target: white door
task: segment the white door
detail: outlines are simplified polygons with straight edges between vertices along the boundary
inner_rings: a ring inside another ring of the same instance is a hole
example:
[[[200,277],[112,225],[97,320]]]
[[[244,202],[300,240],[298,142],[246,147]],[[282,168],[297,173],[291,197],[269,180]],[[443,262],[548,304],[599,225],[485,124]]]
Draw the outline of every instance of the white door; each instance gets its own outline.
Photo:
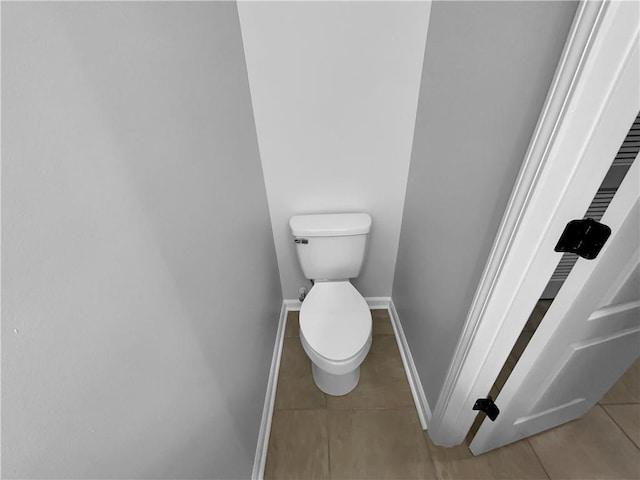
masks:
[[[494,423],[485,418],[470,446],[471,451],[477,455],[580,417],[590,409],[640,355],[640,292],[639,288],[640,238],[639,211],[640,181],[639,162],[636,158],[601,221],[612,229],[612,234],[597,258],[593,260],[579,259],[518,362],[495,402],[501,412]]]
[[[474,403],[487,395],[560,259],[554,248],[567,222],[584,215],[640,108],[640,2],[604,1],[584,1],[579,6],[559,66],[475,295],[427,431],[434,444],[447,447],[462,444],[475,418]],[[621,298],[626,290],[620,285],[627,276],[637,275],[628,262],[637,262],[638,227],[624,221],[637,222],[638,213],[632,214],[637,194],[638,165],[627,174],[627,181],[603,221],[610,224],[614,235],[596,260],[579,260],[563,289],[495,402],[502,411],[496,423],[485,422],[471,447],[476,454],[579,416],[594,403],[637,354],[624,349],[637,342],[638,307],[607,292],[617,286]],[[630,291],[635,291],[632,278],[627,286]],[[593,287],[591,282],[601,281],[600,287]]]

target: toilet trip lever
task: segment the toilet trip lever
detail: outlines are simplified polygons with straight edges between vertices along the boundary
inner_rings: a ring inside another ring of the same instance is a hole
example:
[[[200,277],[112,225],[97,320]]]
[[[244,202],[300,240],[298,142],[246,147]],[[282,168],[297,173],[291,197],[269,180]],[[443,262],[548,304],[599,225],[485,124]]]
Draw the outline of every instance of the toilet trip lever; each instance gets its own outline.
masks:
[[[295,238],[294,241],[294,243],[299,244],[308,244],[308,239],[304,238]]]

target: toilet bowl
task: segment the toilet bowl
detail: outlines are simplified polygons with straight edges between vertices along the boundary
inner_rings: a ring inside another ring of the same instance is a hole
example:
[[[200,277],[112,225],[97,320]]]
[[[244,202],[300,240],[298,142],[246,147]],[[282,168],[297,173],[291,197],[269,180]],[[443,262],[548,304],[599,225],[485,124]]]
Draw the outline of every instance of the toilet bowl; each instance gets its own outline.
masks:
[[[336,213],[326,214],[295,215],[289,221],[297,255],[305,278],[312,280],[313,286],[303,302],[300,313],[300,337],[303,348],[312,362],[312,372],[315,383],[324,392],[330,395],[345,395],[354,389],[359,381],[360,367],[371,346],[372,317],[366,302],[349,280],[359,276],[364,260],[368,236],[372,225],[372,218],[367,213]]]
[[[303,348],[312,362],[312,372],[315,383],[325,393],[336,396],[345,395],[354,389],[359,381],[360,367],[370,348],[372,340],[372,317],[367,304],[362,296],[348,280],[316,282],[303,302],[300,313],[300,337]]]

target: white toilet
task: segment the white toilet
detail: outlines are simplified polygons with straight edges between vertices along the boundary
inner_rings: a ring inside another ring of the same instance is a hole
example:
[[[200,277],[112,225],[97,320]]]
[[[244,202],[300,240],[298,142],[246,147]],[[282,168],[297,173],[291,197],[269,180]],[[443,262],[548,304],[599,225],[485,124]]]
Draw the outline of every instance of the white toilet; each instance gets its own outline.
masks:
[[[364,259],[367,238],[371,225],[371,216],[363,213],[323,214],[294,216],[290,220],[290,227],[295,240],[297,254],[305,277],[315,282],[302,304],[300,315],[300,339],[305,351],[312,361],[312,372],[315,383],[325,393],[336,396],[345,395],[354,389],[359,381],[360,367],[370,348],[372,340],[372,317],[366,301],[348,280],[359,275]]]

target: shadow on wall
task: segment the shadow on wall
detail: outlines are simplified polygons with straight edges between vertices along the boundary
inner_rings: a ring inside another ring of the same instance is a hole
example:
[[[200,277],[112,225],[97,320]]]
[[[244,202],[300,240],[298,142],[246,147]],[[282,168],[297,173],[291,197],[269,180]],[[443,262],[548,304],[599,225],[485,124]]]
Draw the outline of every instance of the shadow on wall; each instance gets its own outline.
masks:
[[[282,295],[253,120],[236,3],[207,2],[203,3],[39,3],[3,5],[3,361],[3,440],[3,474],[17,477],[140,478],[247,478],[251,473]]]
[[[433,3],[424,61],[414,139],[393,288],[393,297],[431,409],[435,407],[469,308],[557,65],[576,10],[577,2],[437,2]]]

